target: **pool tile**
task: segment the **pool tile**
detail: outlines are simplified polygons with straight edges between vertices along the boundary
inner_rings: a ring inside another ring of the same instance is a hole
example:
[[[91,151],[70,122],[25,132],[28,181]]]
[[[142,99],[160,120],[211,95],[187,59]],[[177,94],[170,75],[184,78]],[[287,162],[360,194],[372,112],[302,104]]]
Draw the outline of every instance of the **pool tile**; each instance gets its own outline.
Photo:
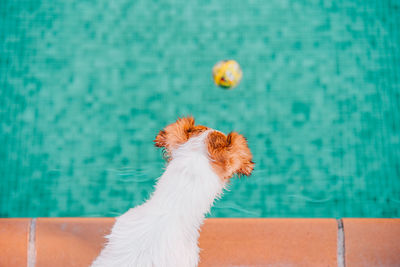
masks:
[[[223,267],[226,266],[305,266],[309,267],[316,266],[337,266],[337,224],[335,219],[270,219],[266,220],[260,219],[207,219],[203,227],[199,241],[201,249],[200,259],[201,259],[200,267],[213,266]]]
[[[15,267],[22,267],[27,265],[27,252],[29,237],[29,231],[30,223],[31,219],[23,218],[14,218],[12,219],[0,219],[0,253],[1,251],[0,260],[0,266]]]
[[[347,267],[370,266],[400,266],[400,220],[392,219],[343,219],[345,238],[345,253],[346,265]]]
[[[53,266],[62,267],[87,267],[99,253],[105,241],[104,236],[108,234],[114,222],[114,218],[40,218],[37,220],[36,243],[37,256],[36,263],[36,267],[49,267]]]

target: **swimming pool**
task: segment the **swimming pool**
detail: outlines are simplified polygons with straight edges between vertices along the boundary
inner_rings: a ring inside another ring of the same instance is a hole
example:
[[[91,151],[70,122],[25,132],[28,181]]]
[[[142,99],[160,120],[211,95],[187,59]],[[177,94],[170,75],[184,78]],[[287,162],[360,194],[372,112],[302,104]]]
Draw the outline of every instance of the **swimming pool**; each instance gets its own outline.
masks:
[[[162,1],[126,0],[70,1],[23,1],[1,1],[0,8],[0,211],[0,217],[59,216],[115,216],[144,201],[152,191],[156,179],[162,172],[164,164],[160,151],[154,147],[152,141],[159,130],[180,116],[192,114],[199,123],[227,132],[234,130],[245,135],[253,152],[256,168],[251,178],[233,179],[230,189],[211,211],[211,217],[400,217],[400,17],[398,1],[287,1],[281,0],[259,1]],[[238,87],[230,91],[214,87],[211,77],[211,68],[217,61],[228,58],[236,59],[243,68],[243,80]]]

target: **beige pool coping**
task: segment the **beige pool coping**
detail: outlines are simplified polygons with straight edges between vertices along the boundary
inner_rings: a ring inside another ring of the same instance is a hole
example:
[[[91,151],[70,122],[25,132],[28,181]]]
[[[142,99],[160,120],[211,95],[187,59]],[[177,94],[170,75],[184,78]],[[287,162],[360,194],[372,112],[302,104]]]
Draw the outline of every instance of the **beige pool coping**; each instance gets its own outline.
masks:
[[[199,266],[309,266],[400,266],[400,219],[365,219],[349,218],[338,220],[332,219],[264,219],[230,218],[211,218],[206,220],[202,228],[199,244],[201,248],[201,261]],[[0,266],[9,267],[40,267],[89,266],[101,249],[105,241],[104,237],[110,230],[115,218],[5,218],[0,220]]]

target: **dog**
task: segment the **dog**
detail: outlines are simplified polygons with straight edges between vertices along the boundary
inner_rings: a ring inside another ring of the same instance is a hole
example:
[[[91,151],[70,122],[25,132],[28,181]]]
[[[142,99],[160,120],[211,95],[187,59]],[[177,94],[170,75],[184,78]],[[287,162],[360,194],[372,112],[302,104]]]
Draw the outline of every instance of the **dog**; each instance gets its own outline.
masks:
[[[221,132],[205,126],[195,125],[194,117],[184,117],[169,125],[159,132],[154,141],[156,147],[163,148],[168,162],[165,171],[159,179],[152,195],[144,204],[131,209],[116,219],[107,243],[91,267],[188,267],[197,266],[199,261],[199,252],[198,241],[200,228],[215,199],[220,197],[230,178],[235,174],[249,176],[253,170],[254,166],[252,155],[245,138],[236,132],[232,132],[227,135]]]

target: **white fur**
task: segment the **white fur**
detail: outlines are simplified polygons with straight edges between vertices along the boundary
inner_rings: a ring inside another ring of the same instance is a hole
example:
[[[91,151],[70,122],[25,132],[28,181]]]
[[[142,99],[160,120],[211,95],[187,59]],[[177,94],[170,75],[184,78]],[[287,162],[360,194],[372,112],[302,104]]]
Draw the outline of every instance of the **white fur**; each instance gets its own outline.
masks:
[[[208,213],[215,199],[219,197],[223,190],[225,185],[221,178],[216,175],[211,166],[205,142],[206,138],[211,129],[200,135],[192,138],[178,148],[172,151],[172,159],[168,164],[166,170],[157,182],[155,190],[151,198],[145,203],[128,211],[117,219],[108,238],[108,242],[98,257],[93,263],[91,267],[188,267],[197,266],[199,259],[199,250],[198,245],[199,229],[203,222],[206,213]]]

